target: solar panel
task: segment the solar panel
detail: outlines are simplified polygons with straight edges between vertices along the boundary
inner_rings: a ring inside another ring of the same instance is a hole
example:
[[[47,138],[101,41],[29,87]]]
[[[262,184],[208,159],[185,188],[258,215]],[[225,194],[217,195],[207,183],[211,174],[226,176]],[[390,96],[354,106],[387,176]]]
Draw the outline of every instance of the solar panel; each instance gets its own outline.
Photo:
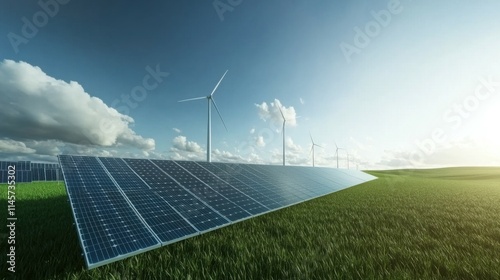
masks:
[[[35,181],[58,181],[62,179],[61,173],[60,169],[59,164],[45,163],[31,163],[32,180]]]
[[[59,160],[77,229],[88,269],[99,266],[209,231],[262,214],[318,197],[374,179],[375,177],[356,170],[346,170],[290,166],[276,166],[160,160],[110,158],[60,155]]]
[[[31,182],[32,180],[31,164],[30,161],[20,161],[16,162],[10,161],[1,161],[0,164],[0,183],[7,183],[8,175],[7,177],[8,167],[11,166],[15,166],[15,181],[20,183],[25,182]]]
[[[69,198],[84,254],[87,266],[91,268],[148,250],[159,247],[160,242],[150,228],[131,206],[128,200],[96,158],[92,157],[82,157],[74,158],[70,156],[59,156]]]

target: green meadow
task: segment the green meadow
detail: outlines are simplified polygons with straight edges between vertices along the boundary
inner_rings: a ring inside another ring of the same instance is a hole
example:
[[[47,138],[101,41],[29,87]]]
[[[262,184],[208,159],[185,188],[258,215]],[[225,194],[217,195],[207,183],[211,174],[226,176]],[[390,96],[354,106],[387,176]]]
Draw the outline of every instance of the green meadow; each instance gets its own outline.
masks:
[[[1,277],[7,279],[225,279],[500,279],[500,168],[449,168],[445,169],[380,171],[369,172],[379,179],[281,210],[241,222],[233,225],[91,270],[86,270],[63,182],[18,184],[16,190],[16,273],[8,273],[6,259],[7,229],[5,225],[1,227]],[[0,185],[0,221],[7,225],[7,185]]]

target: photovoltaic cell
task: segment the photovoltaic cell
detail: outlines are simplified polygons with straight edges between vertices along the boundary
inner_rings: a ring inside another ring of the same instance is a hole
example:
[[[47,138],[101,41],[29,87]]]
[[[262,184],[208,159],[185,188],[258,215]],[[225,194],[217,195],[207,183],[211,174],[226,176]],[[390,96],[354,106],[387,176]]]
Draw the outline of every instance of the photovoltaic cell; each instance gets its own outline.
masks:
[[[356,170],[341,170],[337,169],[288,166],[276,166],[180,161],[71,156],[63,155],[59,159],[79,236],[88,268],[92,268],[212,230],[258,215],[318,197],[374,179],[375,177]]]

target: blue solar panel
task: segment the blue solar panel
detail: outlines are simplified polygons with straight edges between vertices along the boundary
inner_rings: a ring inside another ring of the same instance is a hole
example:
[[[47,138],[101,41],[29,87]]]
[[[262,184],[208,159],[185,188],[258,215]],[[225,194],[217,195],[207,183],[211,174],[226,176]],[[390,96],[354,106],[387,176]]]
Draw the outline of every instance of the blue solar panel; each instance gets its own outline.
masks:
[[[7,183],[8,181],[8,171],[6,170],[0,170],[0,183]]]
[[[183,177],[183,182],[180,183],[188,187],[188,189],[199,198],[204,201],[229,220],[234,221],[251,216],[249,212],[243,209],[244,205],[250,205],[249,208],[254,207],[254,201],[216,177],[211,173],[194,162],[181,161],[176,163],[179,165],[176,167],[174,162],[170,162],[172,166],[171,167],[176,174]]]
[[[72,208],[87,266],[91,268],[105,264],[137,253],[161,246],[160,242],[149,227],[142,220],[102,167],[96,158],[90,157],[79,157],[75,159],[71,156],[61,155],[59,159],[62,167],[68,194]]]
[[[168,243],[185,236],[197,233],[197,230],[175,210],[172,206],[150,187],[127,165],[123,159],[109,158],[98,158],[124,192],[126,196],[144,220],[148,224],[163,243]]]
[[[8,166],[12,165],[15,166],[16,174],[16,182],[23,183],[21,182],[44,181],[54,181],[62,179],[62,176],[60,168],[58,164],[34,163],[27,161],[20,161],[16,162],[10,161],[0,161],[0,174],[7,170]],[[6,183],[6,176],[1,175],[0,179],[0,183]]]
[[[256,188],[262,193],[272,200],[276,202],[273,206],[268,206],[274,209],[280,208],[292,204],[296,201],[296,197],[292,194],[280,192],[280,187],[271,182],[267,181],[260,173],[253,169],[251,165],[244,165],[240,164],[235,166],[234,173],[236,178],[240,178],[243,182]],[[230,168],[232,164],[223,163],[223,167]]]
[[[256,215],[265,212],[271,209],[265,205],[275,203],[266,197],[265,196],[249,186],[235,179],[236,178],[235,174],[229,171],[218,168],[215,164],[203,162],[198,162],[197,164],[204,168],[208,173],[203,176],[201,176],[202,180],[222,192],[229,199],[253,215]]]
[[[19,183],[30,182],[32,181],[32,178],[31,165],[30,161],[20,161],[16,162],[10,161],[1,161],[0,164],[0,171],[1,176],[0,179],[0,183],[7,183],[8,179],[6,171],[8,172],[9,166],[14,166],[15,168],[15,181]]]
[[[168,244],[236,222],[337,191],[376,178],[355,170],[342,170],[327,168],[294,167],[179,161],[70,156],[59,156],[65,182],[77,227],[87,266],[91,268],[124,258],[159,246]]]
[[[132,159],[126,159],[126,161],[134,170],[138,174],[165,200],[184,217],[199,231],[204,231],[219,227],[228,223],[228,220],[218,213],[212,207],[189,191],[182,183],[183,177],[176,173],[172,168],[171,162],[165,161],[157,161],[153,162],[148,160]],[[185,184],[191,182],[189,181],[184,181]],[[175,176],[176,180],[171,177]],[[193,181],[195,179],[190,177]]]

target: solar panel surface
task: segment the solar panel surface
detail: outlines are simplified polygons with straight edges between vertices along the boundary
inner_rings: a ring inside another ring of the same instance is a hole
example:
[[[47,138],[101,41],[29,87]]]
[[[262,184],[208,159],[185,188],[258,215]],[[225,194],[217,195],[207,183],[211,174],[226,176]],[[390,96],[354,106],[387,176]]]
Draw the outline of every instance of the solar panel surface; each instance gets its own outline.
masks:
[[[159,160],[109,158],[60,155],[59,159],[85,259],[88,268],[92,268],[187,238],[265,213],[305,201],[365,182],[376,178],[361,171],[289,166],[277,166]]]

